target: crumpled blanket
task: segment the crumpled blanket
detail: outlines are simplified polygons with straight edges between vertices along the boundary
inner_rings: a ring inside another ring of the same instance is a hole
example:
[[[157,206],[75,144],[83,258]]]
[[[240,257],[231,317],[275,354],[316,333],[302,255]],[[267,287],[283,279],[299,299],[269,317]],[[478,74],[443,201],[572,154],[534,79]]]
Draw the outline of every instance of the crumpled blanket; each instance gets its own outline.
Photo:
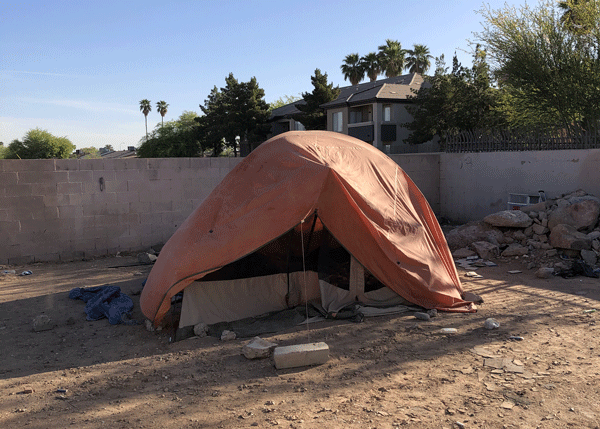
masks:
[[[120,287],[116,286],[96,286],[98,287],[80,288],[74,288],[69,293],[69,298],[74,299],[81,299],[86,303],[85,310],[88,321],[95,321],[106,317],[112,325],[121,323],[130,324],[130,322],[125,320],[133,309],[134,304],[131,298],[125,294],[121,293]]]

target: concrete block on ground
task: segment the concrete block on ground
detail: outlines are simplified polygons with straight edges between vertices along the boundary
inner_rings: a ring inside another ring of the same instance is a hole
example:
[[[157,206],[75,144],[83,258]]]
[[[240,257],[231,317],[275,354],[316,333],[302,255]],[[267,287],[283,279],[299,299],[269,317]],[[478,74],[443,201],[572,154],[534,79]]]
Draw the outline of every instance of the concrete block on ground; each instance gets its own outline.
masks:
[[[318,365],[326,363],[329,357],[329,348],[327,344],[323,342],[318,343],[300,344],[298,345],[276,347],[273,353],[276,369],[294,368],[303,366]]]

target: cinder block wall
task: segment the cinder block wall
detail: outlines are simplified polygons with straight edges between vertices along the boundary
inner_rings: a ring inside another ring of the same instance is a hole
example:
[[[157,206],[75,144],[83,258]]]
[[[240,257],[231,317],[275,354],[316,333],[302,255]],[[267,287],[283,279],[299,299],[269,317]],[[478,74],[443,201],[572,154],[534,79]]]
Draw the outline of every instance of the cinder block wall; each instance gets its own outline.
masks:
[[[408,175],[419,188],[427,200],[432,209],[436,214],[440,215],[440,153],[424,153],[420,154],[395,154],[390,156]]]
[[[141,159],[134,158],[107,160],[100,159],[82,160],[0,160],[0,264],[23,264],[38,261],[62,261],[143,249],[158,243],[164,243],[187,217],[241,159],[237,158],[193,158]]]
[[[544,190],[548,198],[555,198],[565,193],[580,189],[600,197],[600,150],[596,149],[583,150],[471,153],[440,153],[440,186],[441,204],[440,211],[444,217],[458,223],[481,219],[489,214],[507,209],[509,193],[535,194],[540,190]]]

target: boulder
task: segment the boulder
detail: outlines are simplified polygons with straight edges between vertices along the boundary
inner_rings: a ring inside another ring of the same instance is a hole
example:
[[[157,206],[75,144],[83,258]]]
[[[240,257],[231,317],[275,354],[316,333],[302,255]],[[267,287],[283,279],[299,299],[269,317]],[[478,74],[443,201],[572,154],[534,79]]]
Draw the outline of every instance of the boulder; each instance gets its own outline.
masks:
[[[474,221],[458,227],[446,234],[446,240],[451,251],[466,247],[467,247],[472,243],[478,241],[486,241],[496,245],[499,245],[503,240],[503,235],[500,230],[482,221]]]
[[[479,256],[480,258],[485,259],[491,259],[497,257],[499,253],[499,246],[496,244],[490,243],[486,241],[476,241],[471,244],[471,246]]]
[[[548,227],[552,230],[556,225],[565,224],[573,226],[578,230],[590,230],[597,224],[600,211],[600,203],[595,199],[584,199],[572,204],[561,207],[559,207],[550,214],[548,221]]]
[[[548,202],[553,203],[550,201],[543,201],[532,205],[520,207],[520,211],[525,212],[523,213],[536,212],[541,212],[546,210],[549,206],[550,205],[547,205]]]
[[[592,250],[581,250],[581,257],[587,264],[592,266],[596,265],[597,259],[596,253]]]
[[[523,228],[530,226],[533,222],[529,215],[519,210],[506,210],[486,216],[483,220],[487,223],[493,226],[500,227]]]
[[[259,337],[255,337],[248,343],[242,347],[242,353],[246,358],[251,359],[258,359],[265,358],[269,357],[273,350],[277,347],[277,343],[273,343],[263,339]]]
[[[600,238],[600,231],[595,230],[587,234],[587,235],[590,239],[595,240],[599,238]]]
[[[550,235],[550,243],[552,247],[565,249],[582,250],[591,250],[591,239],[584,234],[580,232],[573,226],[566,224],[559,224],[552,229]]]
[[[522,256],[528,254],[528,248],[517,243],[514,243],[510,245],[500,254],[504,257],[518,256]]]

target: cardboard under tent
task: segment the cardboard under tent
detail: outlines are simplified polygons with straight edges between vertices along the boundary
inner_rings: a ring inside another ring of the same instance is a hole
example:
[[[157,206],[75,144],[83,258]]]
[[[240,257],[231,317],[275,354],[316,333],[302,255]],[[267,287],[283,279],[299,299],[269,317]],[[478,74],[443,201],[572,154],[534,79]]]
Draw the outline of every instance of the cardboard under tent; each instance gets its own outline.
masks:
[[[183,290],[183,298],[179,327],[234,321],[295,307],[310,301],[318,301],[325,312],[332,314],[353,303],[384,307],[404,303],[443,311],[474,312],[475,304],[464,299],[456,268],[440,226],[426,200],[413,182],[395,162],[373,146],[344,134],[322,131],[300,131],[281,134],[262,144],[234,168],[178,229],[163,248],[148,278],[141,296],[141,310],[155,325],[159,325],[169,311],[173,297]]]

